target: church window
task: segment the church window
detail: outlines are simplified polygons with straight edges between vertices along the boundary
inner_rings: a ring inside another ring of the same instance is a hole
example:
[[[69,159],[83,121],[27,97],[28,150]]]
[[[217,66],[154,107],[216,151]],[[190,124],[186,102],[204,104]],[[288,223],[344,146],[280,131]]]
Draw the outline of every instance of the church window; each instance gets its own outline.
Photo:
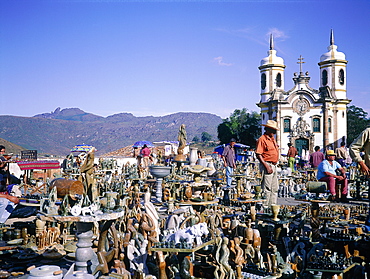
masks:
[[[282,83],[281,73],[278,73],[276,77],[276,83],[277,87],[281,87]]]
[[[328,120],[328,132],[331,133],[332,131],[332,120],[330,117]]]
[[[328,75],[327,70],[323,70],[322,73],[322,85],[325,86],[327,85],[328,81]]]
[[[284,132],[289,133],[291,130],[291,123],[290,119],[284,119]]]
[[[266,87],[266,75],[264,72],[261,76],[261,88],[263,91]]]
[[[314,118],[313,121],[313,132],[320,132],[320,119],[318,118]]]
[[[344,70],[342,69],[340,69],[339,74],[339,81],[340,85],[344,85],[344,81],[345,79],[344,74]]]

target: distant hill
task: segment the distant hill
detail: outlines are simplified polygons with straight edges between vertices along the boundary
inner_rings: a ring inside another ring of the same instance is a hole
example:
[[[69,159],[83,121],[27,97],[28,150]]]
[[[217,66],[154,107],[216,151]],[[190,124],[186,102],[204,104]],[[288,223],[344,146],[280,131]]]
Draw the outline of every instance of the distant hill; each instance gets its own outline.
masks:
[[[13,155],[20,154],[22,150],[26,150],[26,149],[20,146],[8,141],[4,139],[0,138],[0,145],[2,145],[6,147],[6,153],[12,153],[15,154]]]
[[[0,116],[0,137],[28,149],[37,149],[39,154],[46,153],[46,154],[65,155],[69,154],[70,150],[74,145],[81,144],[90,144],[96,147],[98,151],[97,155],[107,153],[121,148],[130,145],[139,140],[158,141],[168,140],[169,141],[177,140],[178,131],[181,124],[185,124],[187,133],[188,141],[192,140],[194,136],[201,137],[202,132],[206,132],[210,134],[213,140],[217,140],[217,127],[222,121],[221,117],[213,114],[205,113],[193,113],[181,112],[159,117],[150,116],[142,117],[136,117],[129,113],[121,113],[105,117],[98,116],[90,113],[87,113],[77,108],[71,108],[63,109],[57,108],[54,112],[38,114],[33,117],[5,116]]]

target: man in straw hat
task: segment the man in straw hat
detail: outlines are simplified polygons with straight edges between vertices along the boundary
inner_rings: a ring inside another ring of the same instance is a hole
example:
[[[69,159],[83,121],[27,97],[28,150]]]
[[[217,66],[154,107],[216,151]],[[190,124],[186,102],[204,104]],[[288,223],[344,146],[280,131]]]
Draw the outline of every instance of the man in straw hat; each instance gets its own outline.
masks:
[[[265,206],[270,206],[277,203],[278,184],[278,180],[276,168],[279,158],[279,152],[277,143],[274,137],[278,129],[276,121],[272,120],[268,120],[266,123],[261,125],[265,127],[265,132],[257,141],[257,145],[255,153],[257,158],[260,162],[260,168],[262,175],[262,179],[261,186],[266,196]]]
[[[331,199],[333,201],[339,201],[337,190],[338,186],[342,186],[341,195],[340,201],[344,202],[348,202],[347,196],[348,190],[348,182],[345,171],[342,167],[336,160],[336,153],[332,150],[327,150],[326,155],[326,159],[321,162],[318,167],[317,178],[319,181],[323,181],[327,183],[329,189],[332,196]],[[340,170],[341,175],[337,175],[337,170]]]

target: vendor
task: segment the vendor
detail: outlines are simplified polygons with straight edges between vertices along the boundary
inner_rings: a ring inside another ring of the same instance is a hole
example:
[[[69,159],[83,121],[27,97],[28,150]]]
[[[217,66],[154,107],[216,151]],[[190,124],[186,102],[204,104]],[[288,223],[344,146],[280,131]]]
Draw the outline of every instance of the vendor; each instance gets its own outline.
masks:
[[[339,163],[335,159],[337,154],[332,150],[327,150],[326,155],[326,159],[321,162],[318,167],[317,178],[319,181],[323,181],[327,183],[329,189],[332,196],[331,199],[333,201],[339,201],[337,190],[340,184],[342,187],[341,193],[341,197],[340,202],[348,202],[347,196],[348,190],[348,182],[345,171]],[[341,175],[337,174],[337,169],[341,174]]]
[[[7,188],[8,188],[5,183],[5,181],[1,181],[0,188],[0,224],[5,223],[19,202],[19,199],[15,196],[10,195]]]

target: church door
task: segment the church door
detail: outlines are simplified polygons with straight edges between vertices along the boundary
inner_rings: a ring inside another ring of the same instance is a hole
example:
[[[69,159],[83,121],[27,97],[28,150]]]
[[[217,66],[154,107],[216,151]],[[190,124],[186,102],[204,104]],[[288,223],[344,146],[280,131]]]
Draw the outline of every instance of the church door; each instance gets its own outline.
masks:
[[[302,154],[302,149],[308,150],[309,146],[309,140],[304,138],[300,138],[295,140],[295,147],[296,147],[298,151],[298,155],[301,156]]]

